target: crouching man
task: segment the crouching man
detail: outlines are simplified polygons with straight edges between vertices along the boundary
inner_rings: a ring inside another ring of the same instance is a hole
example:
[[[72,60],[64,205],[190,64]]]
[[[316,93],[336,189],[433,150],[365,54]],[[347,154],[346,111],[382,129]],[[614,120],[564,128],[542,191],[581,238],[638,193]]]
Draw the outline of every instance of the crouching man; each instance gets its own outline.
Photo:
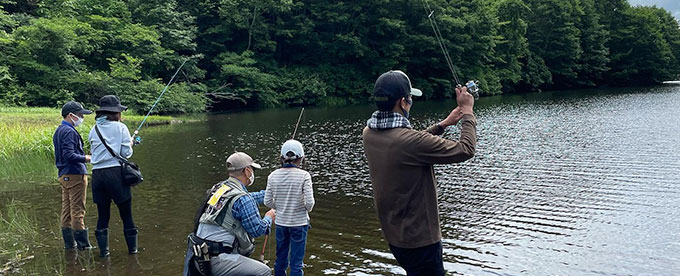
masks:
[[[254,183],[254,170],[262,168],[251,157],[241,151],[231,155],[227,160],[227,168],[229,172],[229,179],[216,184],[211,188],[203,205],[199,210],[193,233],[189,235],[188,248],[185,262],[184,275],[213,275],[217,276],[230,275],[271,275],[271,269],[266,265],[248,257],[253,253],[255,248],[253,239],[268,233],[275,218],[275,213],[273,209],[268,211],[262,219],[259,215],[258,204],[263,204],[265,194],[265,190],[249,193],[246,188]]]

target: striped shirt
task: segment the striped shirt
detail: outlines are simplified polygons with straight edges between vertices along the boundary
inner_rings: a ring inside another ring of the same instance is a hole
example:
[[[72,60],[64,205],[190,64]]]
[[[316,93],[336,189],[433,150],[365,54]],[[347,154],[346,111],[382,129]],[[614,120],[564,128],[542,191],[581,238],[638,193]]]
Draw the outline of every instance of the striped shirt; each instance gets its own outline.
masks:
[[[269,175],[264,200],[265,205],[276,210],[276,215],[275,224],[280,226],[291,227],[308,225],[309,221],[309,215],[315,203],[313,193],[311,176],[307,171],[294,167],[282,168],[276,170]]]

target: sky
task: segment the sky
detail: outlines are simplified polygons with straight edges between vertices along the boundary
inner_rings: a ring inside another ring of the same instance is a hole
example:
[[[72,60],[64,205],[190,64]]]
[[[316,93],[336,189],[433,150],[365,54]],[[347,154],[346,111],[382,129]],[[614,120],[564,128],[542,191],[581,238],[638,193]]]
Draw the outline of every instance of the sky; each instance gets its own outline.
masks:
[[[676,18],[680,20],[680,0],[629,0],[630,5],[643,5],[647,6],[656,5],[657,7],[661,7],[664,8],[672,13]]]

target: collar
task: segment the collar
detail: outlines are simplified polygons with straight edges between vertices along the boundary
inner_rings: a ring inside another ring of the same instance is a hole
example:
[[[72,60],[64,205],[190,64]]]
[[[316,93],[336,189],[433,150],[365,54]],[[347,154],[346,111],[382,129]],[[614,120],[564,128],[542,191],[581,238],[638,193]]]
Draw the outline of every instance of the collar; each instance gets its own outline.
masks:
[[[102,117],[96,118],[96,121],[95,119],[96,124],[104,124],[108,122],[107,118],[104,116]]]
[[[298,166],[294,164],[290,163],[284,163],[282,167],[285,168],[298,168]]]
[[[229,181],[236,184],[240,184],[240,185],[243,189],[244,191],[248,192],[246,185],[243,183],[238,179],[234,177],[230,176],[228,180]]]
[[[380,130],[398,128],[412,128],[412,127],[408,119],[401,114],[396,112],[390,111],[375,111],[367,122],[367,127],[371,129],[376,129]]]
[[[62,120],[61,125],[66,125],[74,129],[76,128],[70,123],[65,120]]]

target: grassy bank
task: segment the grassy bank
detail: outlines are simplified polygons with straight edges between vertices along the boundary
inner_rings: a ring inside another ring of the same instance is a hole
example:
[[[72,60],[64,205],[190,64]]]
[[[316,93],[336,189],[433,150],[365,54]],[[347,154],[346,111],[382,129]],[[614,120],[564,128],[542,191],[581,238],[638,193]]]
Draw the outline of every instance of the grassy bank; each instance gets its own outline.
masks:
[[[62,120],[59,109],[47,108],[0,107],[0,181],[0,191],[16,188],[13,183],[38,182],[45,181],[44,176],[56,171],[53,162],[53,153],[52,136],[56,128]],[[176,118],[168,116],[154,116],[149,117],[144,124],[148,125],[168,124],[180,121]],[[94,115],[88,115],[83,125],[78,128],[86,143],[86,152],[90,150],[87,141],[87,135],[94,122]],[[124,113],[123,121],[132,132],[143,119],[143,116]]]
[[[36,219],[31,217],[23,210],[28,206],[23,206],[16,201],[12,201],[7,204],[5,211],[0,212],[0,276],[6,273],[17,272],[21,265],[27,261],[33,259],[33,257],[30,252],[37,245],[35,241],[38,235]]]

